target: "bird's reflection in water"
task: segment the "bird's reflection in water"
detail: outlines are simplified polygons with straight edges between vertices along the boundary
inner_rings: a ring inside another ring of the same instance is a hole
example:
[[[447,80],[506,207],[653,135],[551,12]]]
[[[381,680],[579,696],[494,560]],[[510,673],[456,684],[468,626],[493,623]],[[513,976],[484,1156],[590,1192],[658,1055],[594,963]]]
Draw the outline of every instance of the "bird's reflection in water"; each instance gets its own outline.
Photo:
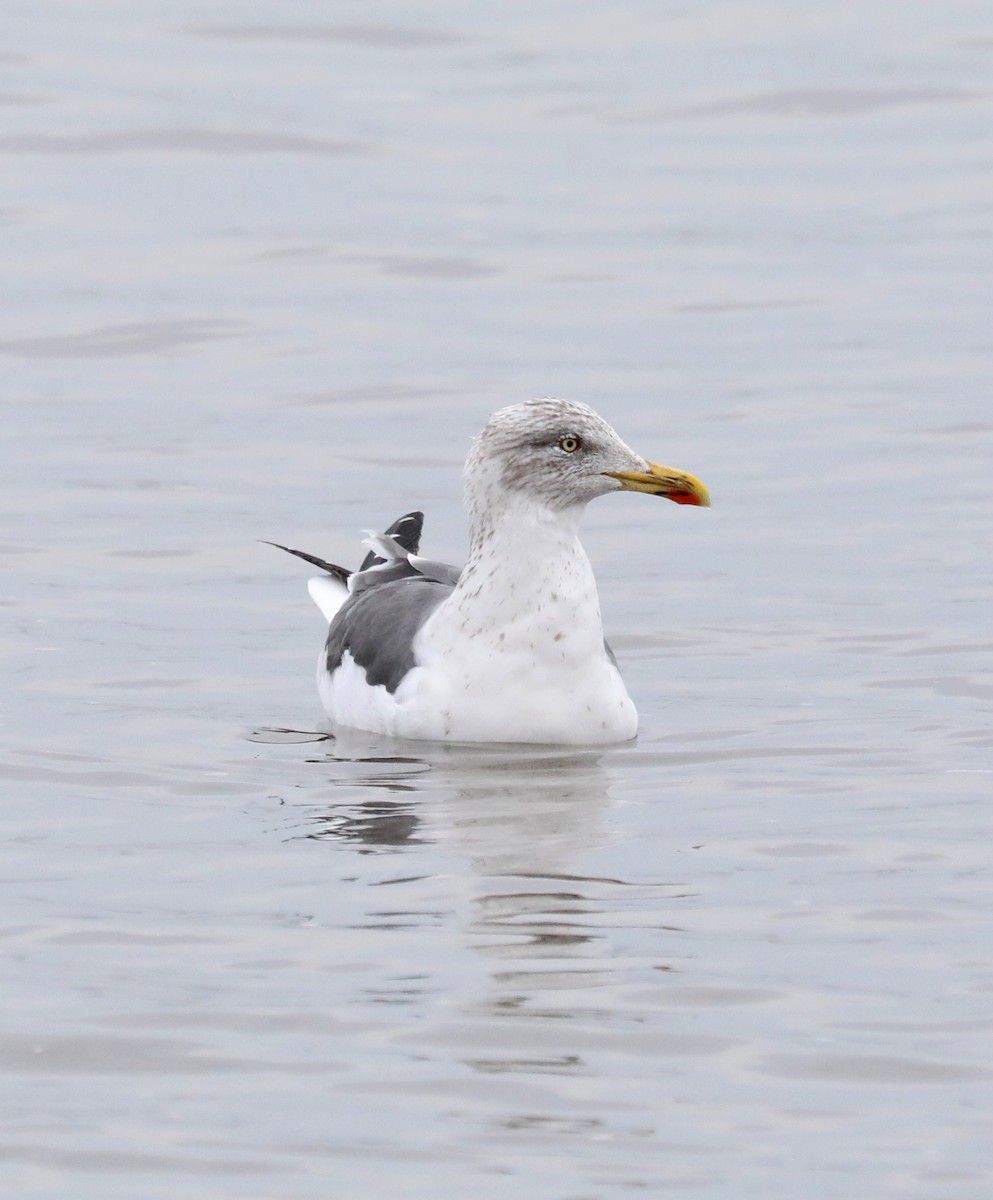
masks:
[[[333,806],[310,810],[305,837],[342,839],[376,847],[401,846],[420,841],[435,842],[468,857],[479,876],[536,876],[569,874],[600,837],[600,814],[608,802],[607,775],[600,762],[603,752],[567,748],[398,742],[352,730],[338,730],[327,755],[311,761],[334,764],[330,782],[341,795]]]
[[[460,804],[452,806],[456,837],[461,848],[470,857],[479,878],[474,914],[464,930],[467,943],[493,963],[489,993],[480,1002],[482,1010],[506,1020],[533,1011],[536,990],[585,987],[600,968],[599,936],[591,917],[590,881],[585,876],[590,853],[606,839],[601,816],[609,803],[608,775],[601,763],[602,753],[560,751],[536,757],[523,757],[500,768],[501,786],[489,788],[482,782],[463,790]],[[503,1059],[487,1059],[476,1064],[480,1070],[507,1069]]]
[[[400,846],[418,843],[417,830],[419,823],[415,805],[384,798],[380,801],[368,801],[360,805],[357,811],[345,809],[313,819],[314,827],[304,837],[317,840],[331,838],[360,844],[360,848],[371,849]]]
[[[423,822],[419,810],[422,800],[415,779],[425,768],[421,760],[400,756],[382,756],[360,759],[343,759],[333,756],[328,760],[336,764],[335,784],[346,787],[349,797],[329,807],[323,806],[310,812],[305,819],[306,832],[296,835],[316,840],[333,839],[357,844],[360,851],[370,851],[414,845],[424,840],[418,832]]]
[[[618,986],[635,979],[650,992],[672,964],[665,956],[681,933],[671,921],[672,906],[683,890],[667,882],[619,879],[596,871],[592,865],[612,838],[604,816],[610,807],[611,751],[566,748],[389,743],[369,735],[341,733],[333,743],[333,753],[320,760],[334,767],[329,781],[340,795],[339,803],[314,813],[308,835],[358,842],[364,852],[402,851],[428,855],[440,849],[447,872],[452,856],[468,864],[467,888],[471,901],[468,917],[457,904],[447,914],[459,924],[461,944],[489,963],[484,991],[459,1005],[460,1021],[484,1022],[487,1053],[469,1055],[464,1062],[480,1072],[582,1073],[587,1069],[581,1049],[590,1030],[613,1012]],[[640,929],[653,928],[648,956],[625,950],[632,922]],[[427,873],[440,867],[436,859],[424,863]]]

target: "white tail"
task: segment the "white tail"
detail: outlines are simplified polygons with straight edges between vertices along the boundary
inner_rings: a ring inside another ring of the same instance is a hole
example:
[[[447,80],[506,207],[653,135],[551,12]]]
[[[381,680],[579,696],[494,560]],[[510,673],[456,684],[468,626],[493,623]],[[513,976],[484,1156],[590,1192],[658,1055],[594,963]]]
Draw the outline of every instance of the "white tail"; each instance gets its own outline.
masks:
[[[329,574],[311,578],[308,582],[308,592],[329,623],[343,604],[349,594],[347,586]]]

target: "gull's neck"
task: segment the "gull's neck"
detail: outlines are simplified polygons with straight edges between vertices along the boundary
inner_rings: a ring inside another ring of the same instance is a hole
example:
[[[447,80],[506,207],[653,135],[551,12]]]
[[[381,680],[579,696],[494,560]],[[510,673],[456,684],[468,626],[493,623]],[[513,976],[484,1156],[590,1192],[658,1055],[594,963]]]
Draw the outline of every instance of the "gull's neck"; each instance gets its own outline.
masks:
[[[470,565],[474,559],[491,554],[498,550],[510,557],[516,557],[534,540],[547,551],[553,553],[558,549],[579,544],[579,525],[583,510],[582,506],[561,510],[551,510],[528,501],[526,497],[510,499],[504,498],[501,505],[470,510]]]
[[[449,604],[457,611],[461,628],[468,634],[499,637],[512,627],[519,636],[541,639],[550,628],[552,637],[561,630],[568,630],[571,647],[588,652],[602,652],[603,634],[597,590],[591,565],[577,533],[584,506],[555,511],[535,503],[528,496],[502,496],[499,505],[467,504],[470,521],[470,556]]]

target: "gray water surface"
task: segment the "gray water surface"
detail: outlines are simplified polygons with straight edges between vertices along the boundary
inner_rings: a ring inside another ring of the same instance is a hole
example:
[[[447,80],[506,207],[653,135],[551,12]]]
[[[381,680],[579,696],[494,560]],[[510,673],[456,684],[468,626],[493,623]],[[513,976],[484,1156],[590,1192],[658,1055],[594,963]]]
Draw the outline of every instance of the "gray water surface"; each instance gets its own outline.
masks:
[[[174,4],[49,2],[10,10],[0,59],[3,451],[0,490],[3,823],[0,1178],[6,1195],[64,1200],[325,1200],[334,1197],[614,1200],[627,1196],[987,1200],[993,1187],[993,950],[990,845],[993,780],[991,391],[993,19],[982,4],[623,4]],[[305,593],[306,568],[256,541],[271,538],[353,565],[363,532],[415,507],[427,512],[425,553],[458,562],[466,549],[458,473],[469,439],[495,407],[545,393],[593,403],[642,454],[700,474],[715,497],[710,513],[619,495],[593,505],[585,526],[611,640],[643,718],[638,743],[602,751],[438,746],[326,735],[312,677],[323,623]]]

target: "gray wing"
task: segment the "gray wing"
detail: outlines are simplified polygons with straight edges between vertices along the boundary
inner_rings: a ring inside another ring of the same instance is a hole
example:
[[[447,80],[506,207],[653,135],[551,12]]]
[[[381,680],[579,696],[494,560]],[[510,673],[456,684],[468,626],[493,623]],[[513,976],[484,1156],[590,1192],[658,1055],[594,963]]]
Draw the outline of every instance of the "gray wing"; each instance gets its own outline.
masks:
[[[370,686],[383,685],[393,694],[405,675],[416,665],[413,652],[413,638],[434,610],[452,593],[454,585],[414,574],[404,578],[387,580],[352,593],[331,622],[326,647],[328,672],[332,673],[340,665],[346,649],[363,670]]]

